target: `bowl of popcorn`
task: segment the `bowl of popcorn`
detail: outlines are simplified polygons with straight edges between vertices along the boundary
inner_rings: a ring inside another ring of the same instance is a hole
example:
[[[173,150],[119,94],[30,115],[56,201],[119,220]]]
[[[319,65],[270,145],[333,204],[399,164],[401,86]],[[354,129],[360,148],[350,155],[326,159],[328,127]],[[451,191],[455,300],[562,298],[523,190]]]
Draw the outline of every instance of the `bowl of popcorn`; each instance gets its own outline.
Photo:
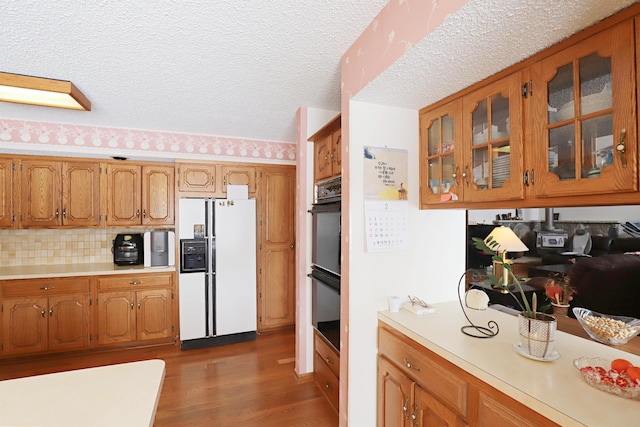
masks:
[[[587,309],[579,307],[574,307],[573,312],[580,324],[591,338],[602,343],[614,345],[626,344],[632,338],[640,334],[640,320],[631,317],[603,314]]]

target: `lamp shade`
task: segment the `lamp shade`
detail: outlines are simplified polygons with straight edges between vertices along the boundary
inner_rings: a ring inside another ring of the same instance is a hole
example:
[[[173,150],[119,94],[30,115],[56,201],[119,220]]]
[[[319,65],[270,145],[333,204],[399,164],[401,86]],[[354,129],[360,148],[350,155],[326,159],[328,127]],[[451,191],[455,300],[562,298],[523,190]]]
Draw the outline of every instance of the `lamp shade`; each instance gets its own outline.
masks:
[[[0,101],[73,109],[90,111],[91,109],[91,103],[78,88],[69,81],[58,80],[0,72]]]
[[[527,247],[518,237],[511,228],[504,226],[500,226],[493,229],[489,235],[485,239],[485,243],[490,242],[495,242],[491,245],[487,245],[497,252],[521,252],[528,251]]]

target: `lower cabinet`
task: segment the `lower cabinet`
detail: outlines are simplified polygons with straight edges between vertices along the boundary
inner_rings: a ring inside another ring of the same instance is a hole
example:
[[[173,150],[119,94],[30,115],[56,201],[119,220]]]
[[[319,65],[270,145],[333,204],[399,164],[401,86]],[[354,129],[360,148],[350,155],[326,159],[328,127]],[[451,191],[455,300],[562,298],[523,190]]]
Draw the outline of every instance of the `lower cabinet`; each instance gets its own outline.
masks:
[[[331,345],[319,334],[317,330],[314,330],[314,375],[316,383],[329,402],[337,413],[339,410],[339,364],[340,366],[339,354],[332,345]]]
[[[558,426],[553,422],[449,362],[397,331],[380,323],[378,331],[379,346],[377,390],[377,427],[466,426]]]
[[[89,347],[91,338],[90,307],[90,280],[86,278],[73,278],[69,279],[17,280],[3,284],[2,317],[3,324],[2,355],[14,355],[84,349]]]
[[[172,274],[155,274],[151,275],[119,276],[103,277],[98,279],[98,296],[97,300],[98,318],[97,341],[99,345],[109,345],[170,339],[176,334],[173,316],[174,295]]]

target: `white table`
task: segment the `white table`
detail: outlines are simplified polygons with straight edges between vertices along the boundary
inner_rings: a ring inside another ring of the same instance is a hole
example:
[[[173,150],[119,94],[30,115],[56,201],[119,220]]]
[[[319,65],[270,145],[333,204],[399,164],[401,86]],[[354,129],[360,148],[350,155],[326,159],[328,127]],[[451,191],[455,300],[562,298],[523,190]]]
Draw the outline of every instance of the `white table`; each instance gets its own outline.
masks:
[[[105,366],[29,377],[11,380],[0,381],[0,426],[63,426],[67,427],[110,426],[152,426],[165,374],[165,361],[155,359],[144,361]]]

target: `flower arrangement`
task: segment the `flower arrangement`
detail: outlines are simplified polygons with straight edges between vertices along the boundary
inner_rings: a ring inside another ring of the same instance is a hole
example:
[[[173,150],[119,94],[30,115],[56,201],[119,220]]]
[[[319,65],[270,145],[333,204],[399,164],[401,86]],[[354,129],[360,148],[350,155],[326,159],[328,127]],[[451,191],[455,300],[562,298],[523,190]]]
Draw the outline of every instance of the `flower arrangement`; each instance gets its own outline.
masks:
[[[571,286],[569,276],[550,278],[545,284],[545,294],[552,304],[563,305],[568,305],[576,293],[576,289]]]

